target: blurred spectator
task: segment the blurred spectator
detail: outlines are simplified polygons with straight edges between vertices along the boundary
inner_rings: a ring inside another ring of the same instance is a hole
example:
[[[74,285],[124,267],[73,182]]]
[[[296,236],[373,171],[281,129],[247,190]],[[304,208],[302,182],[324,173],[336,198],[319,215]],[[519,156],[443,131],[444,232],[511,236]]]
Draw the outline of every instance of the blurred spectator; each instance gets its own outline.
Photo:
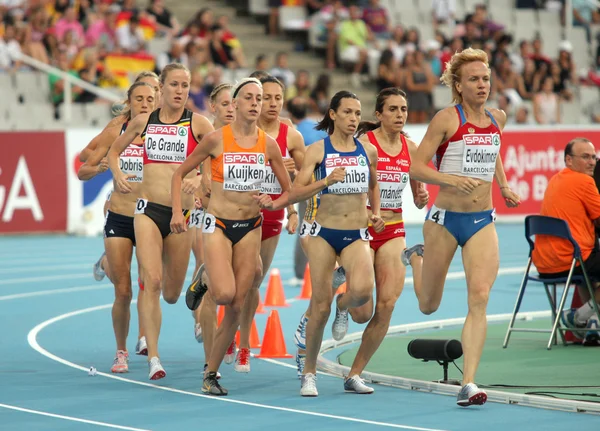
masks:
[[[447,25],[451,27],[455,24],[456,10],[456,0],[432,0],[432,20],[434,28],[437,29],[439,25]]]
[[[256,57],[255,66],[255,70],[263,71],[267,71],[268,67],[269,69],[269,64],[267,56],[264,54],[260,54]]]
[[[532,51],[530,42],[526,40],[522,40],[519,44],[519,53],[514,53],[510,54],[510,59],[512,63],[514,72],[518,74],[523,74],[526,59],[530,58]]]
[[[176,18],[168,9],[164,7],[164,0],[149,0],[149,5],[146,10],[147,14],[153,18],[160,32],[172,36],[174,36],[178,34],[180,30],[180,25]]]
[[[600,93],[599,96],[587,109],[590,114],[590,118],[592,122],[597,124],[600,123]],[[593,91],[598,91],[596,90],[590,90]]]
[[[133,15],[140,16],[140,12],[139,8],[137,8],[136,4],[136,0],[123,0],[121,1],[122,7],[121,5],[122,12]]]
[[[572,86],[577,83],[577,71],[576,66],[572,58],[572,51],[573,49],[571,43],[567,41],[564,41],[559,44],[559,56],[557,61],[560,69],[560,74],[561,80],[565,87]]]
[[[213,66],[209,50],[207,44],[196,44],[190,41],[186,46],[185,50],[185,54],[187,55],[190,71],[199,70],[205,77],[208,72]]]
[[[226,44],[232,48],[233,55],[241,66],[245,68],[246,60],[242,49],[242,45],[240,41],[237,37],[231,30],[229,26],[229,18],[224,15],[217,17],[217,24],[220,25],[223,31],[222,41]]]
[[[70,64],[76,57],[79,52],[80,47],[78,45],[75,41],[74,36],[74,30],[69,30],[65,35],[62,42],[59,45],[59,50],[65,52],[67,57]]]
[[[585,29],[588,42],[591,42],[591,26],[593,23],[593,14],[598,8],[597,2],[593,0],[571,0],[572,7],[573,25],[577,27],[582,27]]]
[[[297,73],[295,83],[287,88],[286,93],[286,100],[289,100],[295,97],[301,97],[307,100],[310,98],[310,76],[308,71],[304,70],[299,70]]]
[[[325,5],[325,1],[321,0],[305,0],[305,5],[307,12],[308,16],[311,16],[317,12]]]
[[[327,4],[323,6],[315,18],[313,25],[319,29],[319,34],[318,39],[327,44],[326,57],[326,67],[331,70],[335,68],[336,64],[336,53],[339,28],[339,24],[350,17],[349,12],[341,0],[326,0]]]
[[[66,10],[63,18],[59,19],[55,25],[55,33],[59,43],[62,41],[65,35],[68,31],[74,31],[74,38],[75,43],[83,45],[85,43],[84,32],[83,26],[77,20],[77,16],[74,8],[69,6]]]
[[[547,76],[542,82],[542,89],[534,96],[533,103],[533,111],[535,119],[538,124],[558,124],[561,122],[560,113],[560,100],[557,94],[553,93],[554,83],[551,76]]]
[[[317,131],[315,128],[318,122],[313,119],[307,118],[308,108],[306,100],[302,98],[296,97],[289,100],[288,103],[287,109],[291,117],[293,123],[303,138],[306,146],[313,144],[313,143],[326,138],[328,134],[324,131]]]
[[[440,57],[442,68],[442,73],[446,70],[446,65],[454,54],[462,51],[464,47],[462,38],[456,37],[450,41],[449,47],[445,48],[442,52]]]
[[[15,40],[15,27],[12,25],[6,25],[4,31],[4,36],[0,38],[0,72],[14,72],[20,68],[23,63],[17,59],[22,53],[19,43]]]
[[[535,64],[533,60],[529,58],[525,60],[524,66],[524,70],[522,74],[517,76],[518,82],[518,87],[519,94],[523,100],[532,100],[535,93],[537,93],[539,87],[539,83],[536,77],[536,73]]]
[[[339,57],[342,62],[350,65],[353,69],[351,77],[351,84],[355,87],[361,86],[361,74],[369,56],[369,50],[367,43],[373,40],[373,36],[363,20],[361,18],[361,10],[357,6],[353,5],[349,7],[350,19],[342,22],[340,26],[338,43]]]
[[[269,73],[273,76],[276,77],[282,81],[285,87],[288,87],[294,84],[295,80],[295,74],[289,69],[288,64],[288,54],[284,52],[277,52],[275,59],[275,67],[272,68]]]
[[[536,67],[537,72],[544,66],[548,67],[551,63],[551,59],[543,53],[543,47],[541,38],[538,36],[533,40],[532,47],[532,54],[529,56],[534,60]]]
[[[363,10],[363,20],[371,31],[375,38],[385,40],[389,40],[391,36],[388,10],[380,5],[380,0],[369,0],[369,4]]]
[[[440,50],[442,45],[436,40],[430,40],[425,43],[423,48],[426,55],[426,60],[430,67],[433,74],[436,78],[440,78],[442,71],[442,66],[440,58],[441,56],[441,52]]]
[[[191,80],[189,96],[186,107],[194,112],[203,114],[206,110],[206,101],[207,95],[204,88],[204,79],[202,75],[199,71],[194,71],[191,76]]]
[[[57,107],[64,101],[65,82],[60,75],[53,73],[49,73],[48,76],[51,100],[54,106]],[[70,76],[79,77],[79,74],[75,71],[70,69],[68,59],[65,52],[60,52],[58,58],[53,58],[53,66],[64,72],[67,72]],[[74,101],[82,91],[79,87],[72,87],[72,100]],[[58,112],[57,110],[54,117],[58,118]]]
[[[310,98],[313,109],[317,112],[322,115],[326,114],[328,110],[330,99],[330,79],[329,74],[320,74],[317,79],[315,86],[310,94]]]
[[[492,93],[494,94],[503,95],[509,99],[511,105],[518,106],[522,103],[522,99],[518,92],[519,82],[517,74],[513,72],[511,64],[506,56],[498,61],[495,68],[492,72]]]
[[[548,76],[552,78],[554,86],[553,91],[563,99],[567,101],[572,100],[573,94],[569,87],[570,83],[567,78],[562,75],[560,66],[557,62],[553,62],[550,67],[550,71]]]
[[[406,50],[406,47],[404,42],[405,34],[404,29],[401,25],[397,25],[393,30],[391,35],[391,39],[388,45],[392,52],[393,52],[394,56],[398,63],[402,63],[403,61]]]
[[[128,23],[120,26],[116,32],[118,42],[121,49],[126,52],[131,53],[137,53],[145,50],[146,43],[143,31],[139,24],[140,20],[139,16],[134,14],[130,18]]]
[[[117,19],[120,8],[116,5],[110,5],[88,28],[86,34],[86,44],[89,48],[94,46],[101,50],[105,50],[108,52],[112,52],[118,47],[117,34]]]
[[[416,51],[414,54],[414,63],[407,69],[405,86],[408,100],[407,100],[410,108],[411,122],[418,124],[426,123],[429,119],[429,114],[432,108],[432,92],[436,82],[436,79],[425,59],[423,51]]]
[[[188,55],[184,51],[182,45],[176,41],[171,42],[171,47],[168,52],[164,52],[157,56],[156,61],[156,68],[160,71],[167,65],[174,62],[182,64],[189,68],[190,67]]]
[[[515,116],[515,123],[521,125],[531,124],[531,122],[529,119],[529,110],[526,106],[522,105],[518,107],[517,108]]]
[[[45,9],[41,7],[34,7],[29,12],[28,16],[29,26],[27,27],[28,37],[27,55],[28,55],[46,64],[49,64],[49,57],[43,42],[44,37],[48,30],[48,15]],[[78,48],[83,45],[83,40],[76,40],[76,38],[72,37],[73,41],[72,43]]]
[[[399,68],[398,63],[394,56],[393,52],[389,49],[387,49],[382,52],[379,63],[378,70],[378,77],[376,82],[378,91],[379,92],[383,89],[396,86],[396,80]]]
[[[468,15],[465,19],[465,23],[464,28],[465,31],[462,37],[464,49],[465,48],[483,49],[484,44],[485,40],[482,38],[482,34],[479,27],[475,21],[473,15]]]
[[[495,22],[488,18],[487,6],[483,3],[475,5],[475,11],[472,17],[473,22],[478,26],[481,35],[484,39],[488,39],[492,37],[495,33],[504,29],[504,25]]]
[[[241,66],[235,57],[232,47],[222,42],[223,34],[223,29],[219,24],[215,24],[211,29],[211,38],[209,44],[209,46],[213,63],[231,69],[236,69]]]
[[[282,5],[282,0],[268,0],[269,13],[268,26],[268,35],[277,35],[279,32],[279,9]]]

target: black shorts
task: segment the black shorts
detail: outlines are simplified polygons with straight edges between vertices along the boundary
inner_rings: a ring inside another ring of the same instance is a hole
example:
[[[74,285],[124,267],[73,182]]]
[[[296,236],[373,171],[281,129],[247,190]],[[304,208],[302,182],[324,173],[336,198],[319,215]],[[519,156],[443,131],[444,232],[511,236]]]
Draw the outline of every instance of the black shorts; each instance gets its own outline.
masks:
[[[584,266],[586,270],[588,277],[592,278],[595,280],[600,280],[600,252],[597,250],[593,250],[588,257],[584,262]],[[554,278],[567,277],[569,273],[569,270],[561,272],[555,273],[548,273],[540,274],[540,279],[549,278]],[[580,265],[576,266],[574,271],[574,275],[582,275],[582,270]]]
[[[131,217],[115,213],[108,210],[104,227],[104,238],[125,238],[130,239],[134,246],[135,244],[134,219]]]
[[[282,6],[282,0],[268,0],[268,7],[271,8],[277,8]]]
[[[230,220],[218,218],[211,214],[205,213],[202,229],[202,233],[213,233],[216,227],[217,228],[221,229],[226,237],[230,240],[233,246],[243,239],[248,233],[262,225],[262,216],[257,217],[245,220]]]
[[[135,214],[143,214],[150,218],[156,224],[159,229],[163,239],[167,237],[171,232],[170,224],[172,216],[172,209],[171,207],[151,202],[146,199],[137,199]],[[190,211],[185,209],[182,212],[186,221],[186,225],[188,225],[190,221]]]

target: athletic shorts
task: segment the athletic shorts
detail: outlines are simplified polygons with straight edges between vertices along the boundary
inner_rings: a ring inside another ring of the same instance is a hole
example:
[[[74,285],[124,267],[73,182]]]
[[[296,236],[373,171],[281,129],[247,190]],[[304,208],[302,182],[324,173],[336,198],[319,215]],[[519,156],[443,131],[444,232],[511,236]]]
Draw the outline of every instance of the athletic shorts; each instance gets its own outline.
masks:
[[[370,242],[370,247],[376,252],[382,246],[389,241],[396,238],[405,238],[405,229],[403,220],[402,221],[386,224],[384,230],[380,233],[376,233],[372,226],[370,226],[368,231],[372,238]]]
[[[368,231],[368,228],[357,229],[353,230],[342,230],[326,228],[320,225],[318,222],[314,221],[312,224],[308,234],[313,237],[321,236],[336,252],[337,255],[341,255],[342,251],[348,246],[358,240],[367,241],[371,240],[371,237]]]
[[[163,239],[167,237],[171,232],[170,224],[172,217],[172,209],[171,207],[151,202],[146,199],[140,199],[137,200],[135,214],[143,214],[150,218],[156,224],[159,229]],[[187,225],[189,225],[191,211],[186,209],[182,210]]]
[[[112,212],[109,210],[105,219],[104,232],[104,238],[125,238],[130,239],[134,246],[135,244],[134,218],[132,217],[119,214]]]
[[[263,220],[262,225],[262,232],[261,241],[264,241],[270,238],[280,235],[282,231],[283,225],[282,221],[277,221]]]
[[[255,217],[250,219],[242,220],[229,220],[216,217],[210,213],[205,213],[202,229],[202,233],[214,233],[216,227],[217,228],[221,229],[226,237],[230,240],[233,246],[243,239],[248,233],[255,229],[260,227],[262,223],[262,216]]]
[[[477,212],[453,212],[441,209],[433,205],[428,212],[425,219],[431,221],[445,227],[455,238],[459,246],[464,247],[468,240],[473,237],[476,233],[489,224],[494,223],[496,218],[495,209]]]

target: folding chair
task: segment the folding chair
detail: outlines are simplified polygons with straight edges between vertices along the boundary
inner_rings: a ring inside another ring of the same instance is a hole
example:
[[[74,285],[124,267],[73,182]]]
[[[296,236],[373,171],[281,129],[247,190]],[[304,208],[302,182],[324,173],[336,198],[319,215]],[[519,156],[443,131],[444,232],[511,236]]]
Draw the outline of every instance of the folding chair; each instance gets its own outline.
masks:
[[[556,218],[544,216],[531,215],[525,218],[525,235],[530,247],[529,258],[525,274],[520,288],[515,306],[502,347],[507,348],[511,332],[522,332],[551,333],[546,349],[550,350],[553,342],[556,338],[556,331],[560,334],[563,344],[567,345],[563,332],[570,329],[560,324],[561,315],[565,304],[569,287],[573,284],[580,284],[585,283],[592,299],[594,296],[593,288],[584,266],[580,248],[572,236],[566,221]],[[535,235],[547,235],[568,240],[574,248],[571,266],[567,277],[551,278],[542,278],[533,276],[529,274],[532,263],[532,253],[534,249],[534,243],[531,237]],[[528,281],[538,282],[543,284],[551,307],[553,324],[552,329],[514,328],[515,319],[519,311]],[[558,307],[556,301],[556,286],[564,283],[564,287]],[[574,275],[576,263],[580,264],[583,275]],[[600,318],[600,314],[596,304],[593,300],[595,314]]]

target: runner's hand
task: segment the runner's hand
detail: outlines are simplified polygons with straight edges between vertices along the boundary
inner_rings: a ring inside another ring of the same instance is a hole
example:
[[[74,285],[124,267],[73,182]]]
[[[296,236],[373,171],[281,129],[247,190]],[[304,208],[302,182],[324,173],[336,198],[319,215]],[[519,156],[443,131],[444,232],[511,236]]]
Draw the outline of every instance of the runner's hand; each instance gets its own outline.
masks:
[[[370,218],[371,223],[375,232],[379,233],[383,231],[385,227],[385,223],[382,218],[378,215],[373,214]]]
[[[288,234],[295,234],[298,226],[299,220],[298,215],[296,212],[295,214],[291,214],[288,218],[288,222],[286,228]]]
[[[273,206],[273,202],[271,196],[267,194],[261,194],[257,195],[253,195],[253,197],[257,202],[260,208],[270,210]]]
[[[520,197],[509,188],[505,187],[501,189],[501,191],[502,195],[505,200],[507,207],[512,208],[519,206],[521,202],[520,201]]]
[[[467,195],[472,193],[481,183],[481,181],[469,177],[465,177],[455,176],[455,180],[454,185],[458,190]]]
[[[176,233],[182,233],[187,231],[187,224],[185,218],[181,212],[173,212],[173,213],[170,224],[171,232]]]
[[[116,182],[116,185],[120,193],[125,194],[129,194],[132,190],[131,185],[128,180],[136,177],[136,175],[132,174],[121,174],[118,178]]]
[[[343,182],[345,179],[346,173],[345,168],[339,168],[339,167],[334,169],[330,175],[326,177],[328,186],[335,184],[339,182]]]

